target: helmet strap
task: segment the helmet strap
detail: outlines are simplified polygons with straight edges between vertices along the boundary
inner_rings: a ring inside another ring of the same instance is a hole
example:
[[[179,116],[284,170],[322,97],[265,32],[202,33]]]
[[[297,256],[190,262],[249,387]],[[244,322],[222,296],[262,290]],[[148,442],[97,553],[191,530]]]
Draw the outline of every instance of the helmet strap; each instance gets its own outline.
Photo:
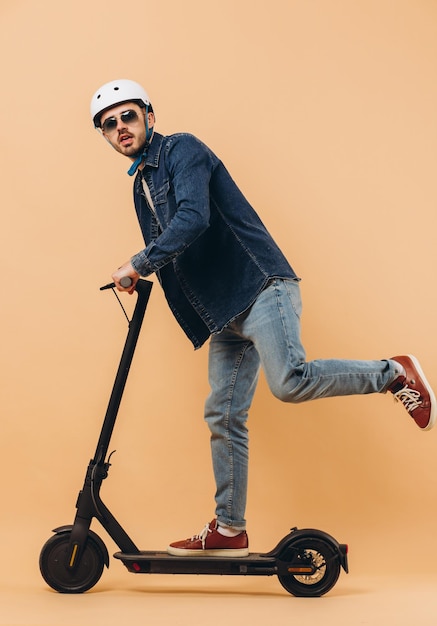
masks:
[[[148,117],[149,107],[150,106],[146,105],[145,121],[146,129],[146,141],[145,146],[142,152],[138,154],[137,158],[135,160],[127,172],[129,176],[135,175],[139,167],[143,161],[147,156],[150,145],[150,141],[152,137],[153,133],[153,127],[149,127]]]

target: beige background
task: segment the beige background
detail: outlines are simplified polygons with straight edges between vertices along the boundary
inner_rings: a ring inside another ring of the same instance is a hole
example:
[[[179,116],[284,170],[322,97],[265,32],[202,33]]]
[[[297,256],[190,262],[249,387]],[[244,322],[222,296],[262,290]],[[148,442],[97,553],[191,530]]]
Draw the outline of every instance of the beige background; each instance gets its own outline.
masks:
[[[322,528],[350,546],[350,573],[321,604],[291,599],[274,580],[132,577],[114,560],[94,592],[73,599],[49,592],[38,573],[38,554],[53,527],[73,521],[75,499],[95,445],[127,328],[113,294],[97,291],[115,269],[143,246],[132,207],[128,162],[107,147],[89,122],[89,99],[100,83],[116,78],[131,78],[144,84],[152,97],[159,132],[189,131],[199,136],[220,155],[303,279],[303,331],[308,357],[381,358],[407,352],[416,353],[436,387],[435,337],[435,232],[437,141],[436,105],[437,3],[432,0],[259,0],[113,1],[4,1],[0,2],[2,224],[1,228],[2,328],[1,512],[0,527],[2,605],[0,624],[117,624],[141,616],[146,624],[216,623],[224,606],[227,623],[264,623],[280,616],[353,624],[436,623],[437,605],[435,598],[437,431],[422,434],[391,397],[377,396],[323,400],[300,406],[286,406],[274,399],[261,379],[250,418],[251,448],[248,517],[252,550],[268,550],[294,525]],[[214,515],[213,486],[207,429],[201,417],[206,388],[206,349],[194,352],[168,311],[159,288],[155,287],[111,448],[117,451],[103,497],[142,548],[164,549],[168,542],[197,532]],[[95,524],[112,554],[116,547]],[[122,298],[130,311],[134,299]]]

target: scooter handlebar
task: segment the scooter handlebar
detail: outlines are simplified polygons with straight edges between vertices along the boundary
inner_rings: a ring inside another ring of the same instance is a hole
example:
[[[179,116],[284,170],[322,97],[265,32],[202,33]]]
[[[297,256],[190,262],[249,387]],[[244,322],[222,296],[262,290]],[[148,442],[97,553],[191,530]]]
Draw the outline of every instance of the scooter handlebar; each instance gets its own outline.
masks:
[[[124,288],[128,288],[132,285],[133,281],[132,280],[129,276],[125,276],[120,279],[120,285]],[[112,289],[116,287],[115,283],[113,282],[100,287],[100,290]]]
[[[135,285],[135,290],[140,300],[147,303],[153,284],[154,283],[150,281],[145,279],[139,279]],[[132,285],[132,280],[128,277],[123,277],[119,283],[125,288],[127,288]],[[115,283],[110,283],[99,288],[102,290],[111,289],[116,287]]]

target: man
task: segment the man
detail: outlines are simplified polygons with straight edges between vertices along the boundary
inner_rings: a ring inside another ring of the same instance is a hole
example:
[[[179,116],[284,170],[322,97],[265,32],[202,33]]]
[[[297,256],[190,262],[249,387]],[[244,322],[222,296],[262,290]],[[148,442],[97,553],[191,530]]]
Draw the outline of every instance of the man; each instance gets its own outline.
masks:
[[[301,304],[298,278],[256,213],[242,194],[217,156],[195,137],[185,133],[163,136],[155,131],[155,116],[148,95],[138,83],[128,80],[116,80],[102,86],[92,97],[91,112],[93,122],[113,148],[133,162],[128,173],[134,176],[134,204],[146,246],[111,276],[119,290],[133,292],[138,279],[156,273],[173,314],[196,349],[209,338],[209,379],[211,390],[205,406],[205,418],[210,428],[212,457],[216,486],[216,518],[199,534],[168,546],[169,554],[184,556],[244,556],[248,554],[245,514],[247,484],[248,442],[246,422],[261,366],[273,395],[286,402],[299,402],[330,396],[392,392],[423,431],[435,425],[436,399],[415,356],[403,356],[373,361],[327,360],[305,361],[305,352],[300,340],[300,322]],[[119,282],[128,275],[133,285],[125,290]]]

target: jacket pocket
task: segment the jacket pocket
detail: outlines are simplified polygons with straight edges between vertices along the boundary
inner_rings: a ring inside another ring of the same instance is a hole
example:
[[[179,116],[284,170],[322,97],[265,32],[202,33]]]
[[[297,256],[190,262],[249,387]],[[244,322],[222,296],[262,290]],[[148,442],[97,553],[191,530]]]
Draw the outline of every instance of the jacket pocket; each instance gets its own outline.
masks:
[[[167,202],[170,186],[170,185],[169,181],[166,181],[156,192],[153,199],[155,206],[164,204]]]

